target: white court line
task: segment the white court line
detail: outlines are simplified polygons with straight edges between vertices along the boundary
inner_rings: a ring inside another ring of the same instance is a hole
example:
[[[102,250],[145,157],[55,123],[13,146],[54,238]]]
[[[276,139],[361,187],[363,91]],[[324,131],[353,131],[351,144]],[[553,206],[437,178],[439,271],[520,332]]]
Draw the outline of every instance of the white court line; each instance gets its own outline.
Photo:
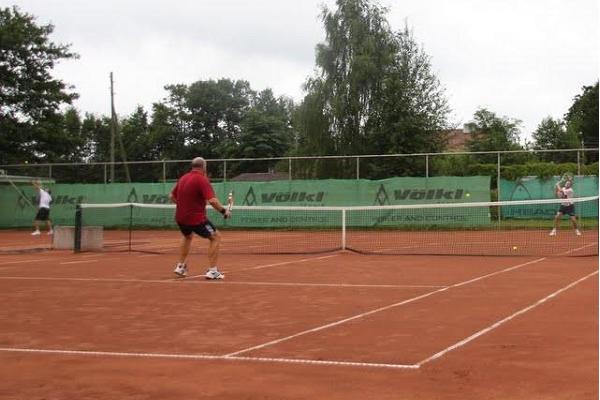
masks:
[[[461,347],[479,337],[493,330],[516,317],[525,313],[542,304],[552,298],[582,282],[594,275],[598,274],[598,270],[587,275],[554,292],[532,304],[489,326],[462,340],[423,360],[416,364],[419,367],[429,362],[441,357],[449,352]]]
[[[241,281],[226,281],[220,280],[218,285],[257,286],[280,286],[303,287],[322,287],[355,288],[390,288],[394,289],[411,288],[444,288],[448,286],[436,285],[394,285],[384,284],[380,285],[374,284],[324,283],[308,283],[286,282],[271,282],[251,281],[247,282]],[[156,280],[105,278],[87,278],[57,277],[32,277],[10,276],[0,276],[0,280],[28,280],[76,282],[96,282],[119,283],[154,283],[173,284],[179,281],[183,282],[183,279],[175,280]],[[186,284],[197,284],[216,285],[216,284],[210,281],[187,281]]]
[[[563,253],[560,253],[558,256],[568,255],[569,254],[583,249],[591,246],[595,246],[598,245],[598,242],[593,242],[595,243],[592,243],[567,251]]]
[[[100,260],[94,259],[90,260],[82,260],[74,261],[60,262],[59,265],[71,264],[88,263],[98,262]]]
[[[48,261],[48,259],[32,259],[28,260],[13,261],[5,262],[0,262],[0,265],[17,264],[32,262],[44,261]]]
[[[277,263],[260,265],[252,267],[246,268],[241,269],[229,272],[226,272],[226,275],[234,274],[242,271],[255,270],[279,266],[292,264],[305,262],[309,261],[325,259],[335,257],[340,254],[334,254],[332,255],[317,257],[308,258]],[[198,275],[194,275],[183,278],[176,278],[170,279],[176,281],[189,280],[195,278],[201,277],[205,277],[205,274],[200,274]]]
[[[394,364],[344,361],[279,358],[255,357],[238,357],[218,355],[202,354],[176,354],[154,353],[111,352],[101,351],[68,350],[48,349],[11,348],[0,347],[1,352],[44,354],[53,354],[83,356],[135,357],[146,358],[180,359],[193,360],[241,361],[263,362],[270,363],[304,364],[313,365],[346,366],[352,367],[373,368],[412,369],[418,369],[420,366],[413,364]]]
[[[547,258],[540,258],[535,260],[509,267],[508,268],[455,284],[432,291],[415,297],[382,307],[359,314],[310,329],[278,339],[230,353],[226,356],[234,356],[270,346],[301,336],[337,326],[347,322],[404,305],[456,287],[458,287],[478,281],[495,275],[511,271],[524,266],[540,262]]]

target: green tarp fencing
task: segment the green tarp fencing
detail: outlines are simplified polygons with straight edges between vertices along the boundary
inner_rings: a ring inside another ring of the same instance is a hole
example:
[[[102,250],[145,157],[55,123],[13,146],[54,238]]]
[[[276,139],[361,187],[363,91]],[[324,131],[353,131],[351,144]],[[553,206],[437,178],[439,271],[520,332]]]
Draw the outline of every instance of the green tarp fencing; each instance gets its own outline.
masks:
[[[557,176],[549,179],[543,179],[536,177],[525,177],[517,181],[512,181],[501,179],[500,186],[500,200],[510,201],[523,200],[550,199],[556,198],[555,191],[555,186],[561,177]],[[507,218],[532,219],[544,219],[551,218],[557,213],[558,205],[550,204],[551,205],[521,206],[510,206],[502,207],[502,217]],[[575,176],[573,188],[576,197],[598,196],[598,176]],[[598,217],[598,201],[576,205],[576,212],[581,217]]]
[[[414,204],[490,201],[490,178],[481,176],[468,177],[394,178],[382,180],[320,180],[257,182],[237,182],[215,183],[213,186],[218,197],[225,203],[228,192],[233,191],[236,205],[269,206],[344,206]],[[152,204],[169,204],[168,196],[173,184],[151,183],[116,183],[112,184],[55,184],[50,187],[54,201],[51,210],[51,217],[54,223],[61,225],[74,225],[75,204],[82,202],[87,203],[119,203],[130,202]],[[348,215],[348,225],[375,226],[432,224],[473,225],[488,224],[490,220],[488,209],[478,208],[469,211],[465,210],[457,217],[456,210],[448,209],[405,213],[383,212],[355,213]],[[0,188],[0,227],[26,227],[31,225],[35,211],[14,188],[6,185]],[[244,219],[240,215],[230,221],[230,225],[247,226],[298,226],[339,225],[341,219],[337,216],[312,216],[307,213],[303,215],[278,213],[276,218],[250,216]],[[156,216],[165,211],[136,211],[135,223],[150,226],[163,226],[171,216]],[[122,225],[128,215],[121,215],[112,222],[110,213],[106,212],[98,223],[109,225],[117,221],[116,225]],[[32,187],[20,187],[26,197],[35,204],[35,193]]]

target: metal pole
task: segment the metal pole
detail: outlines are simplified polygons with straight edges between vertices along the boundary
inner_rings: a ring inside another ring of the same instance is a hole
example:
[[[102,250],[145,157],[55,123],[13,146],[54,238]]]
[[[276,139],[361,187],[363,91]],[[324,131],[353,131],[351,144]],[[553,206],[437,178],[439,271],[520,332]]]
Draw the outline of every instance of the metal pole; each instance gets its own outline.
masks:
[[[164,159],[162,162],[162,177],[163,183],[166,183],[166,163]]]
[[[114,109],[113,103],[114,99],[113,84],[113,75],[110,71],[110,87],[111,109],[111,119],[110,130],[111,134],[110,139],[110,160],[111,164],[110,175],[110,182],[113,183],[114,181],[115,169],[114,171],[115,163],[115,139],[116,133],[114,117],[113,111]]]
[[[288,159],[288,180],[292,181],[292,161],[291,157],[289,158]]]
[[[580,157],[580,153],[581,152],[577,151],[577,173],[580,177],[581,175],[581,168]]]
[[[49,165],[49,172],[48,170],[49,177],[48,175],[49,179],[52,179],[52,165]],[[579,153],[578,154],[579,156]]]
[[[360,158],[358,157],[356,157],[356,179],[359,180],[360,178]]]
[[[498,151],[497,156],[497,200],[501,202],[501,191],[500,187],[501,173],[501,155]],[[501,209],[502,208],[498,207],[498,220],[501,220]]]
[[[425,158],[425,164],[426,178],[429,178],[429,155],[426,155]]]
[[[227,180],[227,162],[228,161],[224,160],[223,169],[223,182],[226,182]]]
[[[108,183],[107,182],[107,165],[105,162],[104,167],[104,184]]]

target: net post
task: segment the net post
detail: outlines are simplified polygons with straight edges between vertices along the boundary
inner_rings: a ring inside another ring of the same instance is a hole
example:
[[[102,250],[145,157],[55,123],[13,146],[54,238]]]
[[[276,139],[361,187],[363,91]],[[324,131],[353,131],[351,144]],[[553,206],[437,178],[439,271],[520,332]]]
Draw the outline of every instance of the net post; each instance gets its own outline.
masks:
[[[129,206],[130,211],[129,216],[129,220],[128,239],[128,251],[131,252],[132,235],[133,223],[133,205],[132,202]]]
[[[346,250],[346,208],[342,209],[342,239],[341,248],[342,250]]]
[[[80,204],[76,205],[75,217],[74,240],[74,246],[73,248],[75,253],[79,253],[81,250],[81,244],[82,222],[82,210]]]
[[[501,202],[501,191],[500,187],[501,175],[501,154],[499,151],[497,154],[497,200]],[[501,218],[501,209],[499,206],[498,211],[498,219],[500,222]]]

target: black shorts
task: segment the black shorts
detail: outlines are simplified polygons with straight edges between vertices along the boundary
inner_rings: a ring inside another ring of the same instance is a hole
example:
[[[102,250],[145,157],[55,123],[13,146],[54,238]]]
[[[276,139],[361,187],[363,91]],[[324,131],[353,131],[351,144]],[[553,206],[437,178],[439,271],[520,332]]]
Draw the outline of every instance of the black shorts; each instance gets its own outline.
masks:
[[[561,205],[558,211],[558,212],[563,214],[564,215],[575,216],[575,208],[573,204],[569,205]]]
[[[204,238],[210,238],[217,230],[212,223],[208,220],[200,225],[186,225],[178,224],[180,230],[183,235],[187,237],[193,233],[195,233],[200,236]]]
[[[45,221],[49,220],[49,218],[50,210],[47,208],[39,208],[35,218],[36,221]]]

